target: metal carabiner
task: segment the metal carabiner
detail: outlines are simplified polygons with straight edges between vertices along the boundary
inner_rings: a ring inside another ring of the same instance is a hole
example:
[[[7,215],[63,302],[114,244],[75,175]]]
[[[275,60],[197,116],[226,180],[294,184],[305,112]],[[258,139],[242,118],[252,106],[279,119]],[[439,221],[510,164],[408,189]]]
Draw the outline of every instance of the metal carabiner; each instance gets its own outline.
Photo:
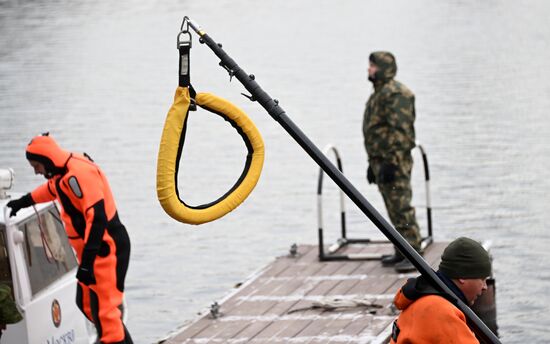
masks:
[[[191,34],[189,31],[189,19],[186,15],[183,19],[180,29],[180,31],[177,36],[177,47],[178,51],[182,46],[188,46],[190,49],[192,45],[192,39]],[[187,39],[182,39],[182,35],[187,35]]]
[[[188,31],[189,25],[189,17],[185,16],[184,17],[180,28],[180,32],[181,31]],[[187,23],[186,29],[184,30],[185,23],[186,25]]]

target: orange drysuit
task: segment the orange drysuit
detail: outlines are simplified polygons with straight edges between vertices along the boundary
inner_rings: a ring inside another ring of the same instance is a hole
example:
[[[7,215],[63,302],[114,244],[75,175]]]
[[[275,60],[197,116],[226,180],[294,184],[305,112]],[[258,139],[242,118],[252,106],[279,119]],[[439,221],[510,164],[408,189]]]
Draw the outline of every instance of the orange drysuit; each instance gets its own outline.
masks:
[[[31,192],[32,201],[36,203],[58,200],[61,206],[61,216],[71,244],[75,250],[79,261],[77,299],[77,304],[86,316],[95,324],[101,343],[132,343],[131,338],[122,321],[121,307],[123,300],[124,282],[129,262],[130,242],[125,226],[119,220],[115,203],[107,179],[99,167],[87,157],[63,150],[50,136],[36,136],[28,145],[26,151],[28,160],[41,162],[46,168],[48,181]]]
[[[475,344],[479,343],[471,329],[467,325],[464,313],[441,295],[438,291],[431,287],[422,277],[410,279],[397,293],[394,299],[395,306],[402,311],[398,318],[394,323],[390,344],[426,344],[430,343],[465,344]],[[461,291],[455,287],[453,291],[464,298]]]

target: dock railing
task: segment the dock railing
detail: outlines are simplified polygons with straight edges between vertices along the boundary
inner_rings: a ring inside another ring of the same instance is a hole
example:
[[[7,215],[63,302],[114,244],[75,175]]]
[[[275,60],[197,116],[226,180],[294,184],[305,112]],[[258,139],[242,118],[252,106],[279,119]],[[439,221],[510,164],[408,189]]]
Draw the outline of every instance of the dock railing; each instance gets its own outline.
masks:
[[[319,260],[323,261],[346,260],[380,260],[383,255],[379,254],[340,254],[339,252],[350,244],[367,244],[390,243],[390,240],[375,240],[368,238],[347,238],[347,232],[345,199],[345,195],[342,189],[339,190],[340,206],[340,225],[341,229],[340,238],[325,251],[324,241],[323,200],[323,183],[325,172],[320,167],[317,186],[317,209],[318,231],[318,240]],[[433,241],[432,216],[430,186],[430,179],[429,166],[426,151],[418,141],[416,145],[422,155],[425,186],[427,236],[422,237],[421,242],[421,247],[424,251]],[[332,152],[336,159],[336,164],[339,171],[344,175],[342,159],[338,150],[333,144],[328,144],[323,151],[324,155],[327,156]]]

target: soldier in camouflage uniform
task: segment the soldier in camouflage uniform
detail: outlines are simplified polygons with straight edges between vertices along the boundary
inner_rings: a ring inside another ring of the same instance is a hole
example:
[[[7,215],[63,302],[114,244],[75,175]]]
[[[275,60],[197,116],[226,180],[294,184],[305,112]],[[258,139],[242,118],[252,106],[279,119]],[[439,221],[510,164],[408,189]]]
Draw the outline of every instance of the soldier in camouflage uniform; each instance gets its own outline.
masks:
[[[1,338],[2,332],[5,328],[6,324],[13,324],[18,322],[22,320],[22,317],[18,310],[12,297],[11,289],[6,284],[0,284],[0,336]]]
[[[415,215],[415,210],[411,205],[412,194],[410,181],[413,162],[411,154],[411,150],[415,147],[415,139],[414,122],[415,118],[414,95],[406,86],[394,79],[397,69],[395,58],[390,52],[374,52],[369,57],[369,80],[374,84],[374,92],[368,100],[364,114],[363,123],[364,142],[368,157],[369,166],[367,170],[367,178],[370,183],[376,183],[383,198],[391,221],[396,229],[416,250],[420,251],[421,238],[417,221]],[[387,266],[394,266],[399,273],[414,270],[414,266],[396,250],[395,254],[383,258],[382,263]]]

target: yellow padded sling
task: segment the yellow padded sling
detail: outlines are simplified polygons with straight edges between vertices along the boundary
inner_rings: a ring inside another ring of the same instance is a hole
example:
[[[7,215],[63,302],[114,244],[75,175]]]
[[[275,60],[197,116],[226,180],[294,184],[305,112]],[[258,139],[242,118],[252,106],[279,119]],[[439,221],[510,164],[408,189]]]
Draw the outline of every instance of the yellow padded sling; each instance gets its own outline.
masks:
[[[234,126],[242,137],[248,149],[248,153],[245,167],[239,179],[228,192],[214,202],[198,206],[190,206],[185,204],[180,197],[177,185],[177,177],[180,158],[184,141],[184,136],[191,98],[188,87],[178,87],[176,91],[173,104],[166,118],[159,149],[157,165],[157,196],[164,210],[173,218],[181,222],[192,224],[201,224],[220,218],[234,209],[244,201],[256,185],[260,175],[264,159],[264,144],[261,136],[254,124],[243,111],[228,101],[209,93],[197,93],[195,100],[197,105],[206,110],[222,116]]]

